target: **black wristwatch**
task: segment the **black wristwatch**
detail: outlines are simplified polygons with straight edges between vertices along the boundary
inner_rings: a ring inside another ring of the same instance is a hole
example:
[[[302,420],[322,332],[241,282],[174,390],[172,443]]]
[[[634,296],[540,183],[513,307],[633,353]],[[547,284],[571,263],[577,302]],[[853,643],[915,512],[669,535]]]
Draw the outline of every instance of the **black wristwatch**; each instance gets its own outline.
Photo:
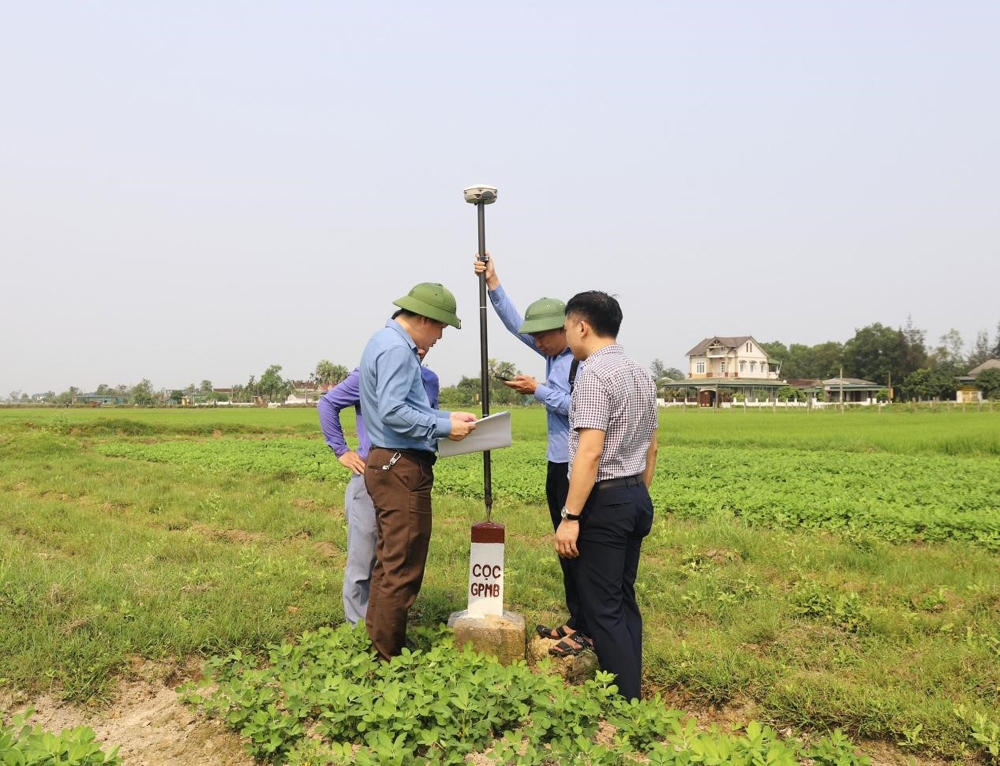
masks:
[[[578,521],[582,518],[582,514],[571,514],[565,506],[561,509],[561,518],[568,521]]]

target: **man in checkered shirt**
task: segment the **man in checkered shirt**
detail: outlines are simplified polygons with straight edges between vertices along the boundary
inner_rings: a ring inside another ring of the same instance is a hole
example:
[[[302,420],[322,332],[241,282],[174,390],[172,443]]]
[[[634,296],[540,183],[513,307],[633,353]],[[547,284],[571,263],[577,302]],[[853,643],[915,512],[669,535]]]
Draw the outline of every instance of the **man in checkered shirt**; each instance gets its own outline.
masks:
[[[602,670],[615,673],[620,694],[628,700],[641,697],[642,648],[642,619],[634,593],[642,540],[651,531],[653,508],[648,489],[653,479],[657,450],[656,432],[658,421],[655,383],[650,373],[626,356],[616,341],[623,315],[617,300],[603,292],[592,291],[578,294],[567,303],[565,324],[568,344],[575,358],[586,362],[576,380],[570,407],[570,482],[566,505],[554,540],[560,557],[578,558],[578,587],[583,608]]]

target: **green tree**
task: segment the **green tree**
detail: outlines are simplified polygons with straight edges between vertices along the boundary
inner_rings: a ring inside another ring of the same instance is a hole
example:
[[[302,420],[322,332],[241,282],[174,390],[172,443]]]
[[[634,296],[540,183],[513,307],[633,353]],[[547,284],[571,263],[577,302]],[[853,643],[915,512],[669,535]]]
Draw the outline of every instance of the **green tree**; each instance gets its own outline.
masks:
[[[783,402],[792,401],[801,402],[807,399],[805,392],[798,388],[790,386],[782,386],[777,393],[778,400]]]
[[[781,341],[772,341],[774,342],[759,343],[760,348],[767,353],[769,360],[773,365],[778,362],[782,362],[782,367],[781,371],[782,375],[786,375],[784,364],[789,358],[789,349]]]
[[[201,381],[198,391],[201,394],[207,396],[212,393],[213,389],[213,383],[209,380],[206,379]]]
[[[930,370],[927,368],[922,368],[911,373],[904,378],[899,387],[902,397],[907,400],[918,401],[929,398],[930,382]]]
[[[939,342],[932,355],[932,366],[951,366],[957,368],[964,367],[967,360],[964,351],[965,344],[959,331],[953,328],[939,338]]]
[[[843,344],[831,341],[813,346],[813,367],[809,370],[809,374],[802,377],[813,378],[823,380],[839,376],[839,371],[843,363]]]
[[[247,402],[253,402],[257,396],[261,394],[259,386],[255,376],[251,375],[247,382],[244,386],[238,386],[233,389],[239,388],[241,397],[238,401]]]
[[[439,391],[439,405],[442,409],[451,410],[458,409],[465,406],[461,401],[456,386],[449,386],[445,387],[441,387]]]
[[[674,367],[666,367],[661,359],[654,359],[650,367],[650,371],[657,383],[668,380],[682,380],[687,376],[682,371]]]
[[[926,346],[926,332],[915,327],[911,316],[908,316],[906,327],[900,329],[900,363],[899,368],[895,376],[897,380],[901,380],[914,371],[928,366],[928,356]]]
[[[321,360],[317,365],[312,377],[315,382],[322,386],[329,386],[338,384],[345,379],[349,374],[348,369],[341,365],[336,365],[328,360]]]
[[[494,359],[488,360],[490,399],[491,404],[509,405],[522,403],[525,396],[506,386],[500,378],[513,378],[521,373],[513,363]]]
[[[878,323],[856,330],[855,336],[844,344],[844,372],[845,376],[883,383],[888,381],[890,375],[898,379],[900,375],[902,350],[901,332]]]
[[[284,401],[288,396],[292,389],[291,383],[280,376],[282,368],[280,365],[271,365],[266,370],[261,377],[258,386],[261,394],[265,396],[272,402]]]
[[[814,373],[816,352],[813,347],[802,344],[790,344],[782,364],[781,371],[782,377],[786,379],[795,378],[812,378],[817,377]]]
[[[978,374],[976,381],[976,386],[982,393],[985,398],[992,400],[1000,399],[1000,369],[993,368],[985,370]]]
[[[151,406],[154,402],[154,394],[151,381],[144,379],[138,384],[137,384],[130,390],[129,395],[133,404],[140,406]]]
[[[988,332],[982,329],[978,334],[972,350],[969,355],[966,361],[967,368],[971,370],[991,358],[992,350],[989,343]]]
[[[941,400],[954,400],[959,384],[958,377],[960,373],[959,369],[953,365],[940,365],[934,368],[932,376],[932,390],[933,398]]]
[[[480,403],[481,391],[480,377],[470,378],[463,375],[456,387],[457,395],[463,406],[473,406]]]
[[[71,386],[68,390],[61,393],[55,397],[55,403],[61,405],[68,405],[72,404],[81,392],[77,387]]]
[[[954,400],[958,385],[957,372],[952,365],[940,365],[933,368],[924,368],[913,372],[904,379],[901,386],[901,392],[904,398],[910,400]]]

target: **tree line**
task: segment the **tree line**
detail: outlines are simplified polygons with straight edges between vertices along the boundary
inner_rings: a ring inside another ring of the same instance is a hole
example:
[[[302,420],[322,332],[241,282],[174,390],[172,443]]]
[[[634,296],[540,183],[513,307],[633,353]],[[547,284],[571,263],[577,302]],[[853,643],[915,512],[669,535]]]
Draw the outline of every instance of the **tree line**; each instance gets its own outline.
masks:
[[[968,352],[960,332],[953,329],[941,336],[935,346],[927,343],[926,331],[916,328],[909,318],[905,327],[894,328],[875,323],[857,330],[847,342],[829,341],[812,346],[776,341],[759,343],[773,362],[780,362],[780,377],[786,380],[846,377],[867,380],[893,390],[896,400],[954,399],[961,375],[991,358],[1000,359],[1000,322],[992,343],[986,330],[980,331]],[[281,365],[269,365],[259,377],[252,374],[245,384],[237,383],[224,390],[215,389],[208,379],[181,389],[156,389],[147,378],[133,386],[100,384],[93,394],[115,398],[116,403],[150,406],[184,402],[214,402],[253,403],[285,400],[296,388],[325,389],[344,380],[351,370],[325,359],[318,362],[306,382],[283,378]],[[528,403],[532,400],[503,385],[499,378],[520,374],[513,363],[493,359],[489,361],[490,401],[498,405]],[[462,377],[457,385],[441,389],[441,407],[477,406],[481,397],[481,377]],[[58,394],[51,391],[33,397],[25,392],[11,391],[7,403],[69,405],[86,392],[73,386]],[[977,377],[977,384],[987,398],[1000,399],[1000,370],[986,370]],[[684,380],[688,375],[655,359],[650,368],[657,380]]]
[[[205,379],[198,384],[192,383],[182,389],[156,388],[150,380],[145,378],[135,385],[120,384],[115,386],[102,383],[91,393],[74,386],[58,394],[53,391],[33,395],[20,391],[11,391],[6,398],[7,404],[30,404],[35,403],[63,406],[79,403],[82,397],[92,395],[110,400],[114,403],[141,406],[157,406],[184,403],[258,403],[285,400],[296,389],[324,389],[340,382],[348,376],[349,369],[322,359],[306,380],[285,379],[282,375],[282,365],[269,365],[260,376],[251,375],[246,383],[237,383],[222,389],[215,388],[211,380]]]
[[[284,379],[281,365],[270,365],[259,375],[251,375],[245,383],[237,383],[222,389],[215,388],[211,380],[205,379],[198,384],[192,383],[182,389],[156,388],[148,378],[132,386],[100,384],[93,392],[86,392],[75,386],[71,386],[61,393],[50,391],[33,396],[21,391],[11,391],[6,400],[8,404],[41,404],[63,406],[81,403],[84,396],[94,395],[118,404],[141,406],[166,406],[187,403],[203,404],[284,402],[293,391],[306,389],[318,394],[344,380],[350,373],[349,368],[324,359],[319,362],[307,380]],[[520,372],[513,363],[491,359],[489,363],[490,402],[500,405],[524,403],[529,400],[503,384],[499,378],[516,376]],[[442,407],[472,406],[480,402],[481,394],[480,377],[463,377],[457,385],[443,388],[440,393]]]

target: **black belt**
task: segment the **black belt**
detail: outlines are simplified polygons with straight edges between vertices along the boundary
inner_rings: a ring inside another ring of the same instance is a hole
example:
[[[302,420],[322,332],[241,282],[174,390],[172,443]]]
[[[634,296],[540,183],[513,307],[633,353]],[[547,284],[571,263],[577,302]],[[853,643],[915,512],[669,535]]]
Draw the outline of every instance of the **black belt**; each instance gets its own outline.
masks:
[[[397,449],[385,447],[381,447],[373,446],[372,449],[382,449],[390,452],[399,453],[400,455],[416,459],[430,466],[434,465],[437,459],[437,455],[430,451],[415,449]]]
[[[596,489],[600,490],[617,487],[630,486],[637,486],[644,483],[642,474],[635,474],[637,475],[625,477],[609,479],[596,482]]]

